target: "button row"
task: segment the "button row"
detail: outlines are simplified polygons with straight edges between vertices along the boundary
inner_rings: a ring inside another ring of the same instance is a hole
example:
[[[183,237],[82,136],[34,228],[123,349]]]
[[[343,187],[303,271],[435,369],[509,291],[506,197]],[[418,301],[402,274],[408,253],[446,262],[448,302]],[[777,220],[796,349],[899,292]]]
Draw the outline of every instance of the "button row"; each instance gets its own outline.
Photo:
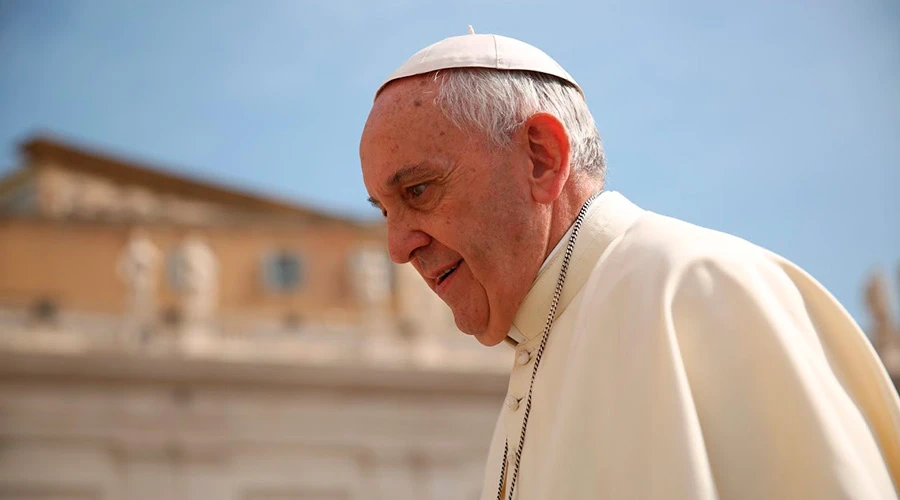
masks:
[[[516,354],[515,360],[517,365],[522,366],[526,365],[530,362],[532,357],[530,351],[523,349]],[[504,406],[510,411],[516,411],[520,405],[520,399],[510,395],[505,399]]]

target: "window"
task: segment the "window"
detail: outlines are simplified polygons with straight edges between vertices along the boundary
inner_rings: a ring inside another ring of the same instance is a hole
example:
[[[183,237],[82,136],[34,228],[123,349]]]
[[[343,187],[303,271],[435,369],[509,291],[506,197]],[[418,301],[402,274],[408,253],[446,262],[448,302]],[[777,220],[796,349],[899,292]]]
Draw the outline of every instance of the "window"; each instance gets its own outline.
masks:
[[[268,290],[280,293],[289,292],[298,289],[303,279],[303,268],[301,260],[298,254],[288,251],[274,251],[266,255],[263,261],[263,272],[264,282]]]

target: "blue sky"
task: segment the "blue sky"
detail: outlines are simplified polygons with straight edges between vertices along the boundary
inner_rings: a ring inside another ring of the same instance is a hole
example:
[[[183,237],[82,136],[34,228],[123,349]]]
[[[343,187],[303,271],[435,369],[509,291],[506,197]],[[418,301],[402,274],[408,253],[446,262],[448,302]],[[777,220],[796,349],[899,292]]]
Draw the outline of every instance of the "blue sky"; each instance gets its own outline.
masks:
[[[16,144],[39,130],[165,166],[180,173],[301,202],[327,211],[373,218],[360,177],[357,144],[375,90],[385,76],[416,50],[444,37],[466,33],[466,25],[528,41],[555,57],[581,83],[605,140],[610,168],[609,186],[646,208],[744,237],[794,260],[826,285],[864,325],[861,283],[872,269],[887,269],[895,282],[900,262],[900,23],[900,4],[892,0],[707,2],[369,1],[102,1],[0,0],[0,175],[17,165]]]

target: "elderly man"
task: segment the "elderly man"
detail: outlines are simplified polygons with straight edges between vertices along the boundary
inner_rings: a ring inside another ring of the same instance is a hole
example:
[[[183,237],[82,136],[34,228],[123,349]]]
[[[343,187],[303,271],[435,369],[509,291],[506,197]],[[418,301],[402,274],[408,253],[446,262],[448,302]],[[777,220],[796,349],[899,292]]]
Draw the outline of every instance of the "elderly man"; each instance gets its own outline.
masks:
[[[900,472],[900,405],[895,391],[867,339],[841,305],[809,275],[785,259],[740,239],[640,209],[619,193],[604,190],[605,159],[599,135],[578,83],[550,57],[530,45],[501,36],[471,34],[447,39],[421,50],[395,71],[378,91],[359,146],[363,176],[371,201],[386,217],[390,255],[396,263],[411,263],[436,294],[451,307],[457,326],[488,347],[507,341],[516,348],[507,399],[497,422],[486,468],[482,499],[894,499]]]

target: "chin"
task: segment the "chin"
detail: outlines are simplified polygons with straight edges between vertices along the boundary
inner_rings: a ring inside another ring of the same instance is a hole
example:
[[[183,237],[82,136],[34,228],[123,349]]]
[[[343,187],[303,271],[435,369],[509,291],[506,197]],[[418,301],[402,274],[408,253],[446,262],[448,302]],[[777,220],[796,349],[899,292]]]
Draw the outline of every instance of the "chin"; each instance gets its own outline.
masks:
[[[468,335],[473,336],[481,344],[487,347],[492,347],[501,343],[506,337],[511,326],[511,321],[507,322],[505,327],[498,327],[499,318],[493,317],[489,314],[484,314],[488,311],[482,310],[476,310],[477,314],[464,314],[472,311],[453,311],[454,319],[457,329]]]
[[[481,345],[488,347],[492,347],[501,343],[507,336],[508,330],[498,331],[492,329],[488,326],[480,325],[475,328],[460,321],[456,321],[457,328],[464,333],[473,336]]]
[[[487,338],[487,333],[484,325],[475,325],[459,315],[454,314],[454,318],[457,329],[463,333],[472,336],[481,344],[489,347],[497,343],[491,344],[490,341],[492,339]]]
[[[487,332],[482,334],[476,334],[474,335],[477,341],[481,344],[486,347],[493,347],[501,343],[505,339],[506,335],[505,333],[502,335],[491,335]]]

